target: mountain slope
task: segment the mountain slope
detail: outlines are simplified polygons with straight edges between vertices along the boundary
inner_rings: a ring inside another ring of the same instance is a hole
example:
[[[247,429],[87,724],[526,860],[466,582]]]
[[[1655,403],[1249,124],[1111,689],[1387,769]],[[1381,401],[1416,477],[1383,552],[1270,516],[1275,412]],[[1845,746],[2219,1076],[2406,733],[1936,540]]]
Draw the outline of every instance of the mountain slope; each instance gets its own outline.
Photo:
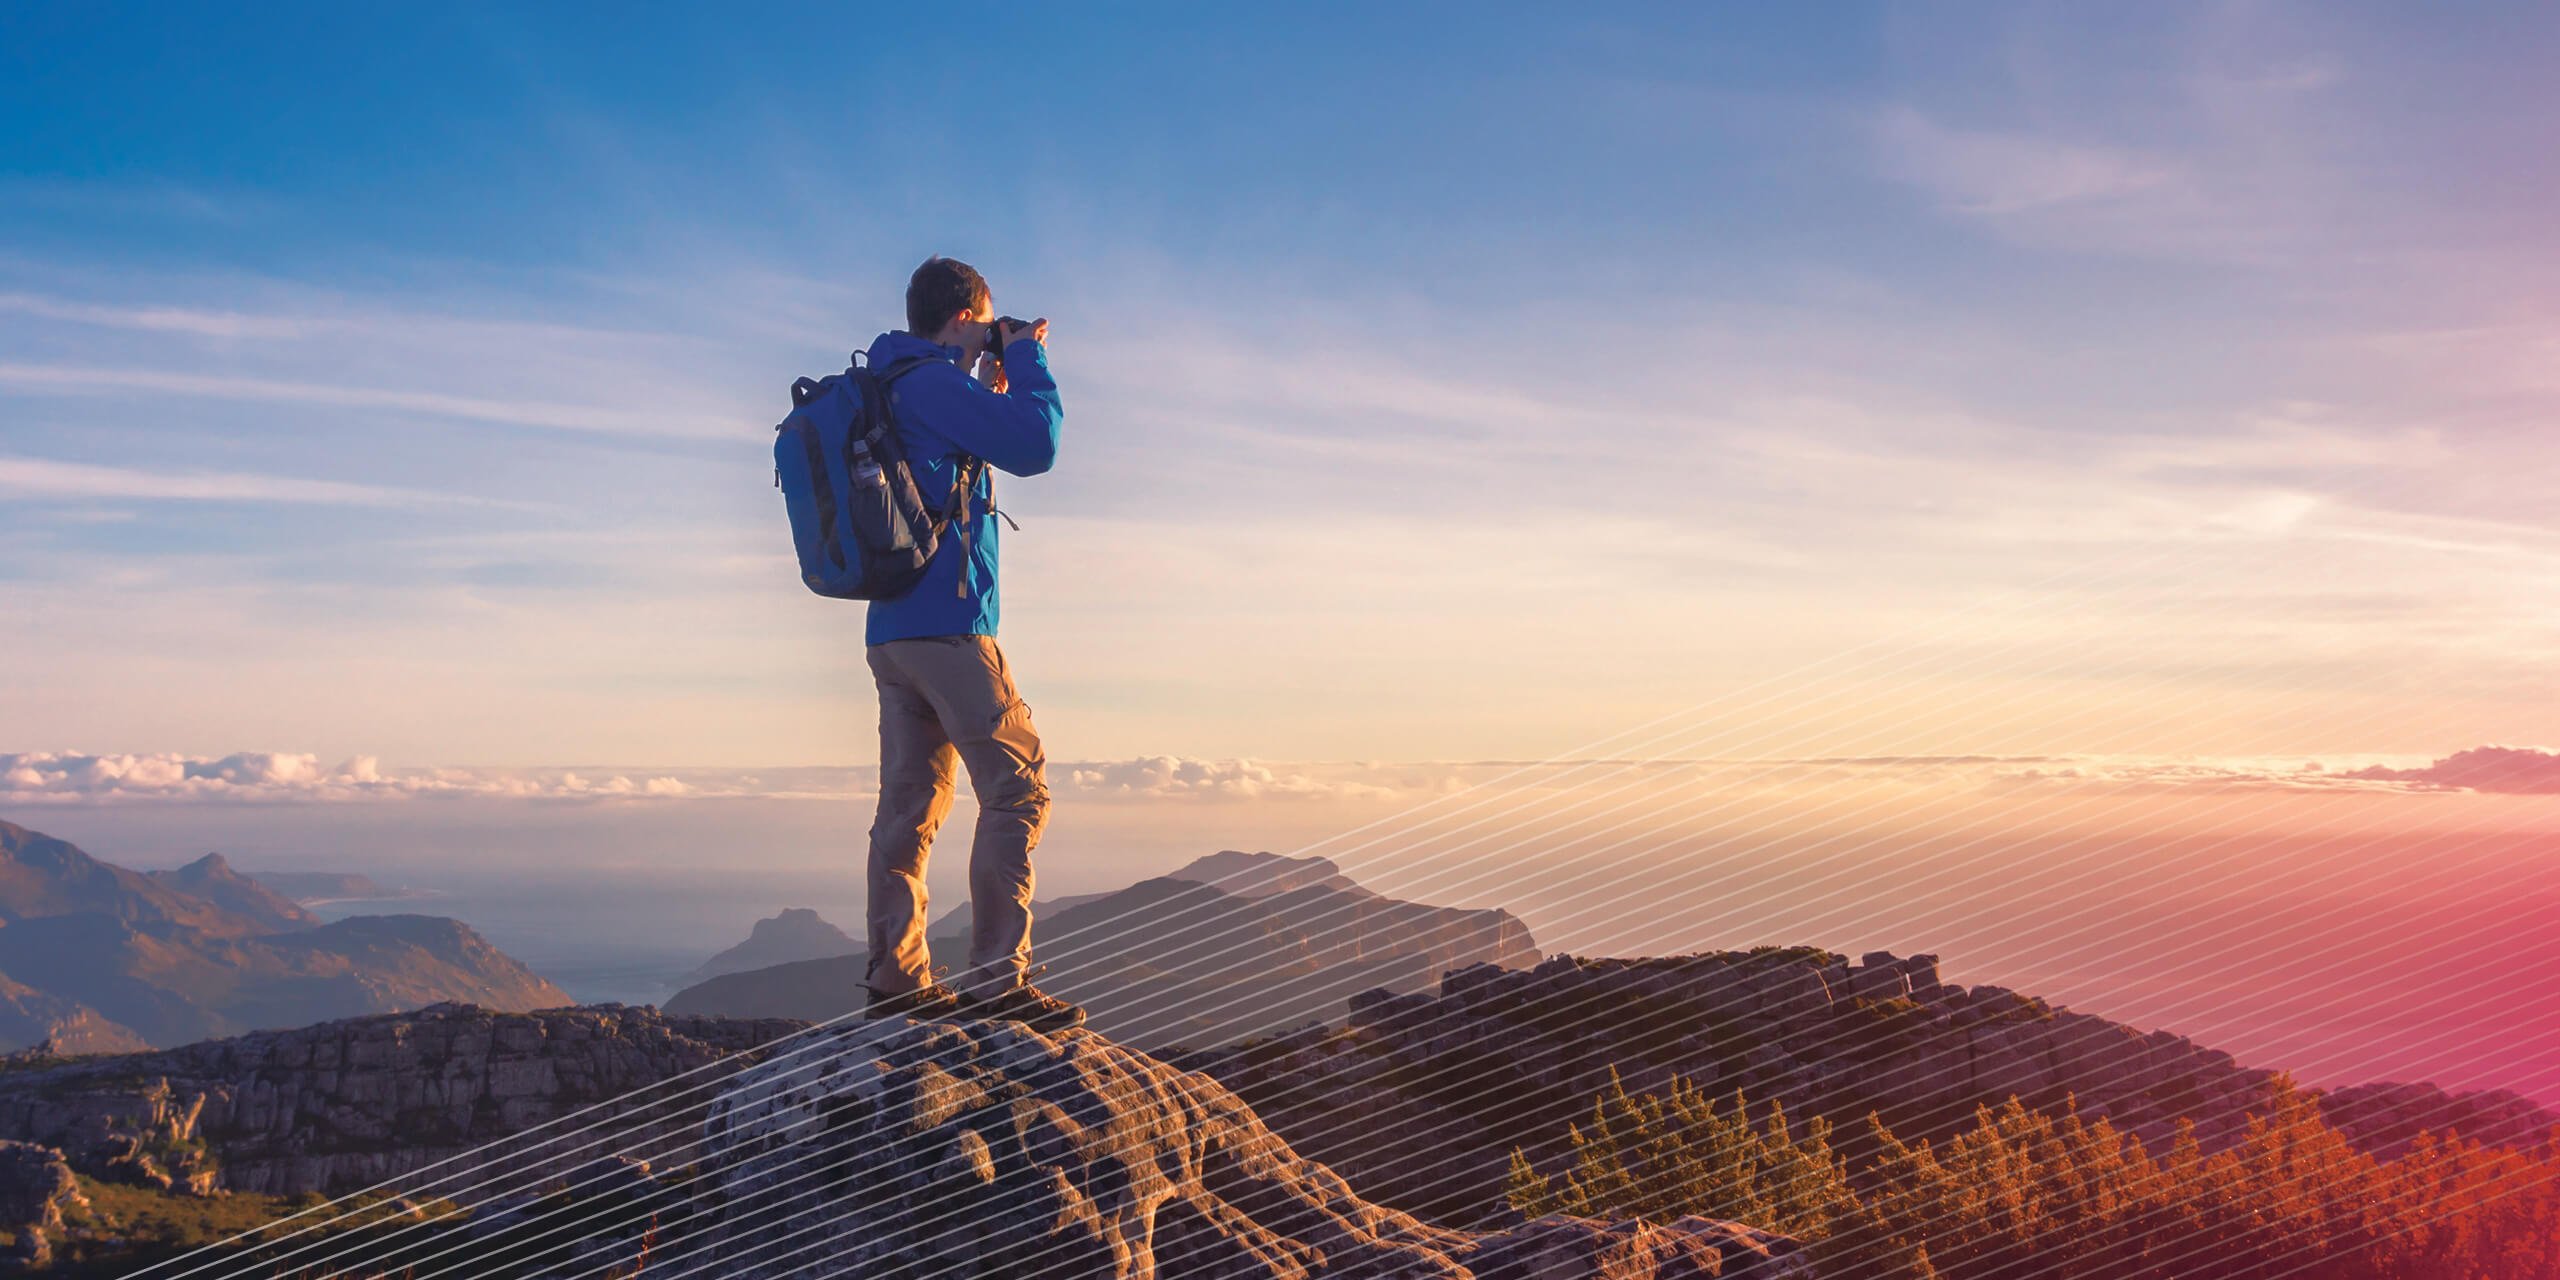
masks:
[[[51,1045],[55,1052],[66,1054],[121,1053],[147,1048],[144,1038],[77,1001],[45,992],[0,974],[0,1045]]]
[[[141,926],[177,926],[215,937],[248,936],[272,931],[272,925],[258,916],[241,914],[153,877],[94,859],[68,842],[0,820],[0,922],[83,913],[103,914]]]
[[[210,853],[176,870],[147,872],[148,877],[180,892],[212,903],[231,914],[262,923],[269,932],[319,925],[319,918],[273,887],[235,871],[219,853]]]
[[[119,1049],[162,1044],[460,999],[511,1010],[567,1004],[570,997],[454,920],[423,916],[359,916],[325,924],[272,889],[236,872],[215,854],[173,871],[142,874],[101,862],[64,841],[0,822],[0,971],[13,986],[0,990],[0,1041],[13,1046],[53,1039],[59,1048]]]

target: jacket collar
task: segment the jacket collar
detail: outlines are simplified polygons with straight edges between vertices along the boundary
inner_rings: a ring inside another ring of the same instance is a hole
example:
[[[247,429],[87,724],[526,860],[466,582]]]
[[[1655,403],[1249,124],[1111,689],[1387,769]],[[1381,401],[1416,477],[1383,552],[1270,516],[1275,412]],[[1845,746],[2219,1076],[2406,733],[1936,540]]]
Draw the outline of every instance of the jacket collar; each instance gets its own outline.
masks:
[[[961,347],[937,343],[904,330],[892,330],[878,336],[866,351],[869,364],[877,366],[917,356],[933,356],[956,363],[964,353]]]

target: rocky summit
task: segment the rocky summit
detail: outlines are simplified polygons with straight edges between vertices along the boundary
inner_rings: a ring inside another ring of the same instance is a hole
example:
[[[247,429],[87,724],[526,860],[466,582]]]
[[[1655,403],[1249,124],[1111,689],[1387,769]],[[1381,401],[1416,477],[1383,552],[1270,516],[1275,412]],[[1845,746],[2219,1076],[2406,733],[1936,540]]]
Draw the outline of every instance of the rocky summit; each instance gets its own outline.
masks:
[[[652,1263],[682,1270],[691,1251],[734,1280],[808,1280],[849,1275],[1141,1280],[1162,1276],[1251,1280],[1312,1277],[1447,1278],[1809,1277],[1796,1242],[1739,1224],[1689,1216],[1663,1226],[1555,1217],[1487,1233],[1449,1230],[1362,1198],[1337,1172],[1296,1152],[1224,1086],[1081,1030],[1045,1037],[1013,1023],[919,1023],[897,1020],[829,1032],[814,1050],[776,1056],[729,1081],[708,1121],[704,1194],[719,1205],[719,1222],[691,1247],[663,1251]]]

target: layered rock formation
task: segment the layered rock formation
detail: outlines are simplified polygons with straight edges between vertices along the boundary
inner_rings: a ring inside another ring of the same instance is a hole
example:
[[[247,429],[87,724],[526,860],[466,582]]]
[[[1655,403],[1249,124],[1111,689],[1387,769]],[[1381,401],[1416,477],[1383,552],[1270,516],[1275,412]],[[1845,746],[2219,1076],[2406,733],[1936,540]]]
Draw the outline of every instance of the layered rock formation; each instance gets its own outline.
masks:
[[[1808,1276],[1795,1242],[1737,1224],[1692,1217],[1664,1226],[1554,1218],[1489,1234],[1447,1230],[1362,1198],[1339,1174],[1295,1152],[1225,1087],[1079,1030],[1048,1038],[1011,1023],[918,1024],[899,1020],[828,1033],[825,1050],[754,1066],[729,1083],[708,1121],[706,1194],[720,1209],[700,1240],[660,1251],[652,1263],[678,1269],[710,1257],[734,1280],[804,1280],[845,1275],[1041,1276],[1059,1280],[1147,1280],[1152,1277],[1291,1278],[1613,1277]]]
[[[1498,1215],[1505,1158],[1515,1146],[1551,1158],[1568,1124],[1584,1120],[1614,1067],[1632,1093],[1663,1089],[1675,1073],[1720,1093],[1740,1088],[1752,1102],[1784,1101],[1791,1116],[1826,1115],[1840,1127],[1834,1143],[1856,1151],[1872,1110],[1901,1138],[1942,1138],[1971,1124],[1974,1108],[2019,1096],[2032,1106],[2058,1110],[2074,1099],[2084,1119],[2106,1118],[2161,1151],[2185,1118],[2208,1152],[2236,1142],[2267,1097],[2273,1072],[2239,1067],[2230,1056],[2165,1031],[2146,1032],[1999,988],[1941,983],[1934,956],[1848,958],[1808,948],[1649,959],[1552,958],[1527,973],[1480,965],[1448,974],[1435,994],[1363,996],[1344,1029],[1314,1028],[1261,1043],[1177,1056],[1177,1063],[1219,1077],[1302,1150],[1339,1170],[1367,1193],[1432,1219],[1466,1225]]]
[[[411,1014],[360,1018],[119,1057],[63,1062],[21,1054],[0,1071],[0,1137],[58,1149],[83,1173],[109,1180],[197,1191],[225,1188],[272,1193],[342,1192],[470,1152],[468,1158],[437,1171],[441,1194],[468,1201],[510,1194],[561,1172],[552,1162],[593,1158],[524,1134],[572,1114],[611,1133],[613,1147],[638,1159],[689,1161],[712,1083],[745,1063],[739,1056],[799,1029],[801,1024],[672,1017],[647,1008],[604,1006],[509,1013],[445,1004]]]
[[[1478,963],[1513,966],[1535,963],[1540,955],[1524,924],[1507,912],[1439,907],[1387,898],[1350,883],[1328,860],[1226,851],[1164,876],[1034,917],[1038,959],[1049,968],[1041,986],[1089,1007],[1092,1029],[1141,1048],[1210,1044],[1345,1016],[1351,996],[1372,989],[1406,992],[1428,990],[1443,970]],[[666,1003],[675,1011],[825,1020],[851,1011],[860,999],[863,956],[853,955],[731,975],[682,990]],[[933,944],[938,960],[955,963],[966,955],[965,938],[938,937]]]
[[[139,873],[96,860],[69,843],[0,822],[0,1048],[46,1042],[65,1052],[116,1051],[460,999],[495,1008],[527,1009],[571,1003],[565,993],[454,920],[420,915],[359,916],[324,924],[286,897],[211,855],[174,871]]]

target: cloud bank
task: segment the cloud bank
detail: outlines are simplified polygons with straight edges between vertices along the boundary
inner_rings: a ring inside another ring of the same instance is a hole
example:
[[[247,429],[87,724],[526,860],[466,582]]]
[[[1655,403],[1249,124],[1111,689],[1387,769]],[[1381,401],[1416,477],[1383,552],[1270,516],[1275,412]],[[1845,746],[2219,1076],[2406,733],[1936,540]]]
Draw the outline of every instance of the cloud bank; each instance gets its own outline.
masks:
[[[86,755],[73,753],[35,752],[0,755],[0,804],[71,804],[127,801],[276,802],[337,802],[437,797],[484,796],[535,800],[664,799],[695,795],[693,785],[672,776],[634,777],[619,773],[598,777],[572,770],[479,771],[447,769],[385,771],[376,757],[359,756],[325,769],[314,754],[245,751],[215,758],[163,753]]]
[[[1092,800],[1193,802],[1424,801],[1482,787],[1519,792],[1617,788],[1648,780],[1684,786],[1828,785],[1849,774],[1892,777],[1908,783],[1990,791],[2075,788],[2154,791],[2209,789],[2306,792],[2560,794],[2560,751],[2490,744],[2457,752],[2420,767],[2332,767],[2315,760],[2284,767],[2260,761],[2033,756],[1845,757],[1745,759],[1573,759],[1550,761],[1268,761],[1154,755],[1125,760],[1051,762],[1052,788]],[[867,766],[799,766],[776,769],[557,767],[529,768],[385,768],[375,756],[358,756],[329,767],[309,753],[239,752],[217,758],[165,753],[0,752],[0,806],[137,803],[339,803],[474,798],[553,802],[834,799],[875,793],[877,771]]]
[[[2462,750],[2414,769],[2373,765],[2333,770],[2314,760],[2289,769],[2218,761],[2128,762],[2082,761],[1997,770],[1994,785],[2008,788],[2047,785],[2094,785],[2120,790],[2184,790],[2193,789],[2514,794],[2560,794],[2560,752],[2530,747],[2491,745]]]

